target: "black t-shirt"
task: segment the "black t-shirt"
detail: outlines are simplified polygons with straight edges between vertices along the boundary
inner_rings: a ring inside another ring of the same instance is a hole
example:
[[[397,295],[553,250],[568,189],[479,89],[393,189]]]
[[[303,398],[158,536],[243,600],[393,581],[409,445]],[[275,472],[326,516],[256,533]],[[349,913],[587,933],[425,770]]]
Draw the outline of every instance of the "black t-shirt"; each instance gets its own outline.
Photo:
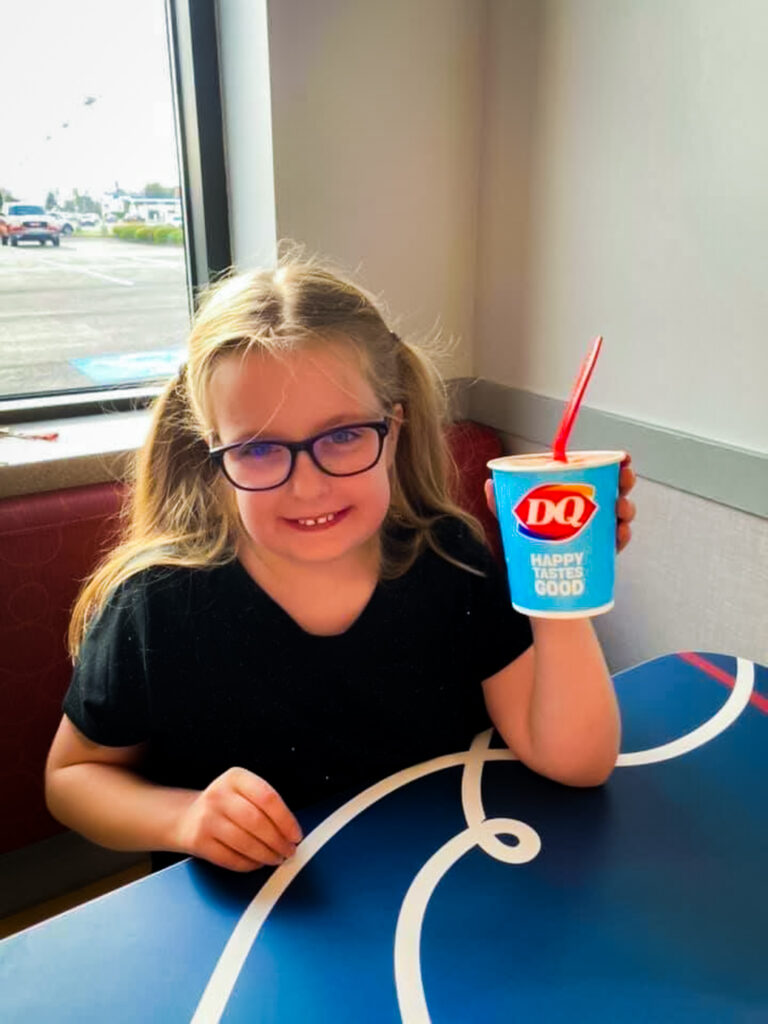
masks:
[[[88,632],[62,709],[90,740],[110,747],[148,742],[148,756],[141,773],[159,784],[201,789],[232,765],[246,768],[265,778],[294,810],[334,793],[373,782],[411,764],[467,747],[474,735],[489,725],[480,683],[520,655],[532,642],[529,621],[511,608],[506,581],[491,555],[458,520],[444,520],[438,534],[445,551],[487,573],[478,577],[427,549],[404,576],[379,583],[359,618],[342,635],[320,636],[307,633],[258,586],[237,560],[213,569],[153,568],[137,573],[118,588]]]

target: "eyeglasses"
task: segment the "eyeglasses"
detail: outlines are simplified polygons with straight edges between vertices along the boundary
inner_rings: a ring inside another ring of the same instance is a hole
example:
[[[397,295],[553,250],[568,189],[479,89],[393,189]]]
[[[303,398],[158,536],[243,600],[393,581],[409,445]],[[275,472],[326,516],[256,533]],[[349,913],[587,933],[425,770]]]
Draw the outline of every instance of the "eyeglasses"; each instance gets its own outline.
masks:
[[[285,484],[294,471],[297,457],[300,452],[306,452],[319,469],[330,476],[339,477],[353,476],[367,471],[377,464],[382,453],[384,440],[389,431],[389,420],[341,425],[301,441],[291,442],[256,438],[210,449],[209,456],[236,488],[249,491],[262,491],[274,489]]]

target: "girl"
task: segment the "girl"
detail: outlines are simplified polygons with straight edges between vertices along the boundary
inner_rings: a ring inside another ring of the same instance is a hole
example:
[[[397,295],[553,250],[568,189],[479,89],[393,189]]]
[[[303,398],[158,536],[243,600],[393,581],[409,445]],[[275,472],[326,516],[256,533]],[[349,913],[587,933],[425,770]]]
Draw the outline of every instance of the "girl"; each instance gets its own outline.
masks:
[[[618,752],[619,720],[609,673],[589,620],[528,620],[512,610],[502,574],[482,541],[480,527],[448,497],[441,388],[425,356],[390,331],[369,295],[313,263],[288,259],[273,269],[233,276],[209,290],[191,330],[187,364],[156,403],[149,438],[139,455],[128,536],[87,583],[75,608],[69,635],[75,668],[45,772],[48,807],[60,821],[105,846],[195,855],[239,872],[290,858],[303,834],[292,811],[340,790],[357,789],[413,763],[466,747],[489,722],[532,770],[577,786],[600,784],[609,775]],[[626,545],[634,506],[623,496],[618,503],[618,547]],[[627,465],[620,476],[624,495],[635,476]]]

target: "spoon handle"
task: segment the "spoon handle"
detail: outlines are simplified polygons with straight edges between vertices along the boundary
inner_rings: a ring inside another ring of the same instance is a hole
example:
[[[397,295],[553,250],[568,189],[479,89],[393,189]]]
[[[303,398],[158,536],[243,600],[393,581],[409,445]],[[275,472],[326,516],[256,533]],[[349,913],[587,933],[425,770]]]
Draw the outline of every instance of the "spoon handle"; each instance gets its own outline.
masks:
[[[603,340],[602,336],[597,336],[594,340],[591,348],[583,363],[553,441],[553,457],[555,461],[567,462],[566,451],[566,445],[583,396],[593,371]]]

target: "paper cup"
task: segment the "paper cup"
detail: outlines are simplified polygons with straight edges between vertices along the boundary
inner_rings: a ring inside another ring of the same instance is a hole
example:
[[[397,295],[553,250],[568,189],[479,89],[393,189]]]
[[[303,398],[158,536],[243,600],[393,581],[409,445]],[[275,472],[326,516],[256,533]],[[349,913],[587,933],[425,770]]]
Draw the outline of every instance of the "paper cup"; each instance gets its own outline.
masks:
[[[524,614],[537,617],[558,618],[592,617],[609,611],[614,605],[614,579],[616,544],[616,508],[620,464],[627,454],[622,451],[584,451],[568,453],[568,463],[555,462],[549,453],[500,457],[487,463],[492,476],[513,607]]]

